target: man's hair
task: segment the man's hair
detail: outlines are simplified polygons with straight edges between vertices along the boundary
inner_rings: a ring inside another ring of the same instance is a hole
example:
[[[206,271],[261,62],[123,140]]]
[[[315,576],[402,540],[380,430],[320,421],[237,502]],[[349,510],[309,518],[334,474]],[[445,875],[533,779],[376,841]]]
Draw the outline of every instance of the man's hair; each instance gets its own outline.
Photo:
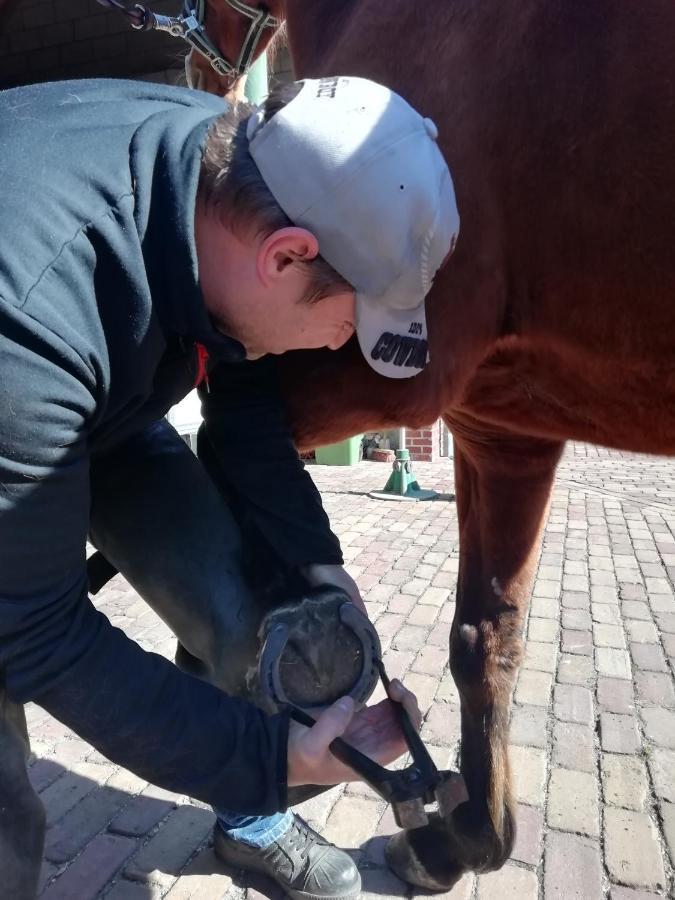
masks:
[[[247,133],[247,120],[256,108],[246,103],[237,103],[216,119],[209,129],[204,148],[199,183],[199,197],[208,209],[216,211],[221,222],[235,233],[244,236],[256,235],[264,238],[276,231],[294,224],[283,211],[264,181],[249,151]],[[302,300],[306,302],[314,302],[337,293],[353,290],[352,286],[319,255],[310,261],[297,260],[298,264],[305,266],[309,277],[308,288]],[[273,90],[264,104],[264,123],[268,121],[298,94],[301,85],[291,84]]]

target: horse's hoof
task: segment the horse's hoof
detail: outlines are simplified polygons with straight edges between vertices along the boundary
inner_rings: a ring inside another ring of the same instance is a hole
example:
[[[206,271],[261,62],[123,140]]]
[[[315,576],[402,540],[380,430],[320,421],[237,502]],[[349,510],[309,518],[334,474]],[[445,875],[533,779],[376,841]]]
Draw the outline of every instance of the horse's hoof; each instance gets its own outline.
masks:
[[[412,885],[434,892],[445,892],[451,889],[457,883],[464,873],[465,869],[454,865],[443,865],[443,872],[430,872],[411,842],[410,837],[427,829],[417,829],[413,831],[401,831],[390,838],[385,849],[385,858],[389,867],[398,878]],[[425,845],[422,841],[420,848]]]

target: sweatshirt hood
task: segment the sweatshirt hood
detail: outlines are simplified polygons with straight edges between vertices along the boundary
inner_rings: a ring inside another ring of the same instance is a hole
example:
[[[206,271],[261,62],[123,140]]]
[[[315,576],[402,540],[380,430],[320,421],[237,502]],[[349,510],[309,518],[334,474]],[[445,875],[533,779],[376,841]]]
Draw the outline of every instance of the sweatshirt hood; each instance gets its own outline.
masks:
[[[135,219],[139,234],[150,289],[161,326],[167,335],[176,335],[201,343],[215,356],[232,361],[245,360],[245,349],[239,342],[218,332],[208,314],[199,282],[194,226],[195,207],[203,147],[209,126],[227,108],[224,100],[213,96],[185,90],[171,95],[179,101],[174,108],[162,107],[140,124],[130,144],[130,167],[135,196]]]

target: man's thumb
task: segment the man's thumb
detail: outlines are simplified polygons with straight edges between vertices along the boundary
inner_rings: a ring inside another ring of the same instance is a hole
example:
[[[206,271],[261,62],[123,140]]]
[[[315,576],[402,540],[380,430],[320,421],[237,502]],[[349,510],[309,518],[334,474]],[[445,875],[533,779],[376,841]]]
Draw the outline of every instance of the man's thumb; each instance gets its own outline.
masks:
[[[307,736],[310,741],[315,752],[326,749],[335,738],[343,734],[351,721],[355,711],[355,704],[353,699],[347,696],[339,699],[327,709],[323,711],[317,719],[315,724],[310,730]]]

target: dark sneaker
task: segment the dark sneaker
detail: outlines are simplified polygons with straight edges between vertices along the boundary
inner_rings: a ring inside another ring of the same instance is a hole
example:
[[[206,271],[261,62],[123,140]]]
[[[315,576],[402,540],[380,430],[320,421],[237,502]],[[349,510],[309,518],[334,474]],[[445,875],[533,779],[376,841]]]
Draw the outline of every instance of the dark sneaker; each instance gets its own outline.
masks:
[[[339,900],[358,897],[361,890],[361,879],[357,868],[349,855],[328,842],[312,829],[298,816],[294,814],[294,821],[286,832],[268,847],[260,849],[229,838],[217,823],[214,832],[214,851],[220,859],[231,866],[264,874],[275,880],[291,898],[298,900]]]

